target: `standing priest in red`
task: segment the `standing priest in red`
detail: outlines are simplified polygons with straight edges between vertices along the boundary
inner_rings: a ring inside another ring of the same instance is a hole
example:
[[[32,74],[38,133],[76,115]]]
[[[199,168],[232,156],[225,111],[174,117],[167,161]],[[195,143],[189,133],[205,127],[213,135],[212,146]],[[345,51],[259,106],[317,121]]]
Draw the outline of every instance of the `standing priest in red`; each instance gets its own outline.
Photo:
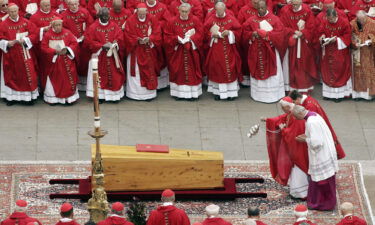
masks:
[[[73,210],[74,210],[72,205],[69,203],[63,203],[60,208],[60,212],[61,218],[56,224],[57,225],[80,225],[73,219],[74,215]]]
[[[190,13],[191,11],[191,5],[187,3],[182,3],[179,7],[180,15],[173,18],[167,25],[165,31],[165,41],[170,77],[170,94],[177,99],[189,99],[193,100],[198,98],[202,93],[202,81],[201,60],[201,56],[203,33],[203,26],[199,19]]]
[[[44,60],[43,58],[45,68],[41,68],[46,76],[46,82],[44,94],[44,101],[52,105],[59,103],[62,104],[71,104],[79,99],[77,84],[78,78],[76,67],[75,57],[78,50],[78,43],[74,35],[67,29],[63,28],[62,23],[63,23],[62,19],[56,17],[51,23],[51,28],[45,35],[41,44],[41,51],[43,54]]]
[[[283,25],[279,18],[267,10],[267,4],[263,1],[259,1],[258,6],[258,14],[248,19],[243,25],[243,34],[244,42],[249,43],[248,58],[248,63],[251,77],[250,82],[251,87],[250,92],[251,97],[256,101],[267,103],[275,102],[285,96],[283,73],[280,56],[280,52],[283,48],[284,40],[283,29]]]
[[[25,225],[31,222],[34,223],[41,225],[43,225],[37,219],[30,217],[26,214],[27,206],[27,202],[23,200],[17,200],[16,203],[14,210],[14,212],[6,219],[0,223],[2,225]]]
[[[133,13],[129,10],[124,8],[124,4],[122,0],[113,0],[112,8],[110,10],[110,21],[115,22],[123,31],[125,28],[126,21],[132,14]]]
[[[92,55],[89,64],[87,79],[87,84],[86,95],[89,97],[94,97],[93,78],[92,67],[93,69],[93,58],[98,58],[98,71],[100,79],[100,83],[98,95],[100,100],[111,101],[119,101],[124,95],[124,90],[125,74],[122,62],[121,50],[123,47],[123,33],[120,27],[118,27],[116,23],[109,21],[109,9],[104,7],[99,9],[98,18],[88,29],[86,33],[86,42]]]
[[[208,91],[214,94],[216,100],[225,99],[232,100],[238,96],[239,82],[242,79],[241,74],[241,59],[237,49],[237,44],[241,37],[241,26],[235,17],[226,13],[226,5],[222,2],[217,2],[215,5],[216,14],[210,17],[208,17],[204,25],[205,45],[209,48],[205,63],[205,68],[208,78]]]
[[[290,4],[283,7],[280,13],[280,18],[285,26],[285,30],[287,34],[288,48],[284,57],[283,66],[285,89],[287,91],[295,89],[299,90],[301,92],[307,92],[313,89],[315,82],[319,81],[317,69],[315,62],[313,45],[315,36],[314,34],[315,26],[315,18],[309,6],[302,3],[302,0],[292,0]]]
[[[93,19],[87,10],[81,6],[79,4],[78,0],[67,0],[68,4],[68,9],[62,13],[63,26],[68,29],[74,34],[78,41],[79,45],[79,55],[77,55],[77,67],[80,80],[79,83],[79,90],[85,90],[86,81],[88,68],[88,63],[90,58],[90,54],[87,50],[88,47],[84,40],[84,34],[87,28],[93,23]]]
[[[161,201],[163,202],[161,206],[151,212],[149,217],[147,221],[147,225],[190,225],[190,222],[188,217],[184,211],[174,206],[175,199],[175,195],[173,191],[169,189],[165,189],[162,193]]]
[[[352,92],[351,69],[351,59],[349,47],[351,43],[351,27],[349,21],[341,16],[340,17],[335,9],[328,9],[326,13],[328,19],[321,21],[320,26],[318,30],[319,38],[321,45],[322,51],[321,68],[321,72],[323,84],[322,90],[323,92],[323,97],[327,99],[332,99],[336,102],[340,101],[345,97],[350,96]]]
[[[126,220],[124,216],[124,206],[123,204],[119,202],[114,202],[116,203],[113,203],[111,208],[111,212],[106,219],[97,223],[97,225],[134,225],[133,223]]]
[[[127,71],[126,96],[131,99],[138,100],[151,100],[155,98],[157,94],[156,91],[158,84],[158,77],[157,79],[159,68],[157,58],[157,53],[156,46],[161,45],[161,35],[159,23],[154,17],[147,12],[147,7],[145,3],[140,3],[137,7],[137,12],[132,16],[128,20],[125,27],[125,33],[124,31],[127,56]]]
[[[8,9],[9,17],[1,23],[0,32],[0,48],[3,52],[1,66],[1,86],[0,88],[1,92],[0,97],[5,99],[8,105],[12,105],[16,101],[20,101],[29,102],[26,104],[33,104],[35,99],[38,97],[38,83],[36,67],[36,58],[33,51],[33,47],[38,41],[37,29],[35,25],[26,19],[19,16],[18,11],[18,6],[13,3],[10,3]]]

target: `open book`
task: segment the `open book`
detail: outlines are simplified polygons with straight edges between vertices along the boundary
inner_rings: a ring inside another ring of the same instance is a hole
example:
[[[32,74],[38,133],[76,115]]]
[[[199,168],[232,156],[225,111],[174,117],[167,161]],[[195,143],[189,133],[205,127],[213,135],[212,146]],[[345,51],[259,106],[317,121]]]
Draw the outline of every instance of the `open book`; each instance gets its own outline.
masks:
[[[63,40],[49,40],[49,47],[56,50],[60,51],[65,48],[66,48],[65,44]]]

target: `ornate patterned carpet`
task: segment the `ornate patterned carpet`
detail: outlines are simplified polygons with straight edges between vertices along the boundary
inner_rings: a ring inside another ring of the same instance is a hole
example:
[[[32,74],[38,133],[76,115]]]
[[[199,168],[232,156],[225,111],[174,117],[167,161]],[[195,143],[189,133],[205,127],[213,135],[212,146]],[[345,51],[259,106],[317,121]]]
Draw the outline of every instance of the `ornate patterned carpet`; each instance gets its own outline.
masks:
[[[38,218],[45,224],[52,225],[59,219],[58,208],[65,200],[61,199],[49,200],[49,194],[58,192],[77,191],[78,185],[49,185],[48,180],[54,178],[86,178],[90,173],[90,162],[0,162],[0,206],[0,220],[7,216],[13,209],[15,199],[26,199],[29,203],[28,213],[32,216]],[[245,216],[247,207],[251,205],[259,206],[262,213],[262,220],[269,224],[292,224],[294,220],[293,213],[293,208],[295,204],[304,202],[291,199],[288,193],[288,188],[279,185],[270,177],[268,162],[241,161],[243,162],[225,163],[225,177],[253,177],[260,176],[265,179],[265,184],[238,184],[238,189],[242,191],[262,191],[268,193],[268,199],[238,199],[230,202],[218,201],[214,203],[221,206],[221,215],[235,224],[241,224]],[[365,218],[369,224],[373,224],[370,206],[364,187],[360,165],[355,163],[340,163],[340,171],[337,176],[338,203],[348,201],[354,203],[357,215]],[[204,220],[204,207],[211,202],[199,201],[178,202],[177,206],[186,210],[192,222]],[[310,218],[318,224],[331,225],[335,224],[341,219],[338,210],[327,212],[310,211]],[[82,224],[87,221],[88,215],[86,208],[86,203],[78,200],[69,200],[75,206],[75,218]],[[157,206],[158,202],[147,202],[147,211],[151,210]]]

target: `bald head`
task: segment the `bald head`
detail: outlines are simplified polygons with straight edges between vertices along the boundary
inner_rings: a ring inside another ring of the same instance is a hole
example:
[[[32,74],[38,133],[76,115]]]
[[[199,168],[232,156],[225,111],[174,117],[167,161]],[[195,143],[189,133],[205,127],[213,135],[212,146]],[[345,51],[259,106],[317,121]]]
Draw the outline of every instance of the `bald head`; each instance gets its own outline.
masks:
[[[120,13],[123,6],[123,1],[121,0],[113,0],[112,6],[114,10],[116,13]]]
[[[109,19],[109,9],[105,7],[101,7],[98,12],[98,16],[99,18],[102,23],[107,23]]]
[[[302,2],[302,0],[291,0],[291,2],[292,8],[294,12],[298,12],[301,8]]]
[[[349,214],[353,214],[354,208],[353,204],[349,202],[345,202],[340,205],[340,210],[342,215],[345,216]]]
[[[47,13],[50,12],[51,6],[50,0],[41,0],[40,3],[40,8],[42,11]]]
[[[223,17],[226,9],[226,7],[225,3],[221,2],[217,2],[215,5],[215,7],[216,13],[218,17]]]

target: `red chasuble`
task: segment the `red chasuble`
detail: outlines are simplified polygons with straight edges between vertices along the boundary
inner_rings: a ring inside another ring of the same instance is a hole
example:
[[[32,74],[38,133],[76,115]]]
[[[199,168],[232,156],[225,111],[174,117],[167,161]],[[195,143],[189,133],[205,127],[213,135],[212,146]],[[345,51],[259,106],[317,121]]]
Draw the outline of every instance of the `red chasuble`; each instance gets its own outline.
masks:
[[[221,218],[206,218],[202,223],[202,225],[232,225],[232,224],[228,222]]]
[[[173,18],[167,25],[165,31],[165,41],[166,49],[165,47],[167,58],[170,78],[170,82],[180,85],[187,85],[194,86],[200,84],[202,80],[200,49],[202,48],[203,34],[203,26],[197,17],[190,15],[188,20],[183,20],[178,16]],[[195,34],[189,38],[193,42],[197,49],[194,50],[191,42],[189,42],[182,44],[178,42],[178,36],[183,39],[185,37],[185,33],[191,29],[195,29]]]
[[[74,13],[69,10],[69,9],[63,12],[62,15],[63,22],[63,26],[68,29],[74,34],[77,39],[83,36],[86,29],[93,23],[93,19],[89,13],[85,8],[79,7],[78,11]],[[91,56],[89,52],[90,51],[86,51],[87,45],[85,41],[79,43],[79,52],[76,57],[78,65],[78,74],[83,77],[87,76],[88,67],[88,63]]]
[[[133,223],[126,220],[125,218],[116,216],[110,216],[108,217],[104,220],[97,223],[97,225],[134,225]]]
[[[279,51],[284,48],[284,42],[283,25],[278,17],[268,12],[265,16],[259,16],[258,14],[248,19],[243,25],[243,37],[245,42],[248,43],[250,42],[248,53],[248,59],[249,70],[252,77],[258,80],[265,80],[272,76],[276,75],[277,68],[276,61],[276,49]],[[267,36],[264,38],[253,38],[252,33],[260,29],[260,25],[259,23],[264,20],[265,20],[273,27],[272,31],[267,32]]]
[[[305,89],[309,88],[314,85],[315,81],[319,80],[317,69],[315,62],[314,54],[312,45],[315,37],[314,33],[315,27],[315,18],[308,5],[302,4],[302,8],[299,12],[294,12],[292,5],[287,5],[282,8],[280,14],[280,18],[285,26],[286,36],[286,41],[293,40],[294,32],[299,30],[297,23],[301,20],[305,21],[304,29],[300,31],[304,34],[300,39],[300,58],[297,58],[298,46],[298,39],[294,39],[294,43],[289,43],[288,51],[289,67],[289,77],[290,87],[296,89]]]
[[[190,16],[193,15],[195,16],[202,21],[204,16],[203,11],[203,9],[200,0],[185,0],[185,2],[189,3],[192,7],[190,12]],[[182,1],[180,0],[172,0],[169,5],[169,10],[173,17],[174,16],[179,16],[179,12],[178,8],[182,3]]]
[[[316,99],[312,98],[311,96],[307,96],[307,97],[302,104],[302,106],[306,108],[307,110],[315,112],[319,114],[325,121],[331,132],[335,143],[337,154],[338,159],[340,159],[344,158],[346,154],[345,153],[340,143],[339,142],[334,130],[325,112]]]
[[[243,8],[244,6],[249,5],[251,7],[252,7],[252,3],[251,1],[253,0],[238,0],[237,2],[237,6],[239,10]],[[272,12],[273,6],[273,1],[271,0],[266,0],[268,10],[270,11],[268,12]],[[241,21],[240,23],[242,24]],[[254,13],[253,15],[255,15]]]
[[[190,222],[188,217],[184,211],[175,207],[176,206],[170,205],[172,206],[159,206],[156,211],[155,209],[151,212],[147,222],[147,225],[190,225]]]
[[[34,54],[33,49],[27,50],[23,48],[21,44],[16,44],[12,47],[7,49],[7,53],[3,52],[3,61],[4,79],[5,85],[12,89],[16,91],[34,91],[37,87],[38,84],[36,68],[36,58]],[[26,19],[19,17],[17,22],[12,21],[9,17],[1,23],[0,30],[0,40],[2,39],[10,41],[16,39],[16,33],[21,33],[28,32],[27,36],[34,46],[38,42],[37,28],[33,23]]]
[[[239,10],[237,4],[236,0],[224,0],[223,2],[225,3],[226,7],[227,10],[231,10],[235,16],[236,14],[237,16]],[[213,0],[203,0],[202,3],[203,11],[205,16],[211,8],[212,11],[215,11],[214,8],[215,1]]]
[[[345,217],[338,223],[335,225],[367,225],[367,222],[364,220],[356,216],[347,216]]]
[[[53,11],[48,12],[50,13],[45,13],[40,10],[38,10],[35,14],[30,17],[30,21],[34,23],[38,28],[45,27],[50,25],[50,23],[54,17],[58,17],[59,15],[59,14]]]
[[[366,12],[368,12],[371,7],[375,7],[375,0],[366,1],[364,0],[357,0],[355,4],[353,6],[351,11],[350,12],[349,17],[349,21],[350,21],[356,17],[356,13],[360,10],[362,10]]]
[[[308,220],[301,220],[303,221],[296,222],[292,225],[299,225],[303,223],[306,223],[310,225],[316,225],[316,224]]]
[[[266,122],[267,130],[267,145],[269,157],[271,174],[277,182],[286,186],[289,179],[290,172],[294,164],[307,174],[309,162],[308,161],[308,152],[306,143],[296,142],[295,137],[305,133],[305,121],[301,120],[297,120],[290,114],[284,114],[273,118],[267,118]],[[280,124],[284,124],[287,126],[279,132],[280,128],[279,127]]]
[[[157,78],[159,65],[158,67],[157,62],[157,51],[156,47],[161,45],[161,33],[159,24],[152,15],[147,14],[145,21],[141,22],[136,14],[135,14],[129,18],[125,27],[125,33],[124,31],[126,48],[127,53],[131,54],[130,66],[130,70],[131,76],[135,76],[135,70],[136,60],[139,68],[141,82],[141,86],[146,88],[150,90],[155,90],[157,87]],[[140,38],[144,38],[149,37],[150,42],[154,45],[152,48],[147,44],[139,44],[138,39]]]
[[[132,14],[129,9],[122,8],[120,13],[116,13],[113,8],[110,11],[110,21],[114,22],[122,29],[124,29],[125,25],[124,27],[125,22]]]
[[[220,18],[215,15],[209,18],[206,21],[204,26],[205,44],[209,49],[206,57],[205,64],[205,70],[207,74],[209,80],[218,83],[229,83],[233,82],[238,79],[241,81],[242,80],[241,71],[241,59],[238,53],[236,43],[240,40],[241,34],[241,26],[238,22],[236,18],[226,14],[223,18]],[[220,38],[216,39],[218,41],[211,41],[211,35],[210,28],[215,24],[220,27],[218,32],[222,32],[225,30],[232,31],[235,37],[235,43],[231,44],[230,45],[228,35],[224,38]]]
[[[53,62],[53,58],[56,54],[56,50],[49,47],[50,41],[60,40],[64,41],[65,47],[69,47],[73,52],[75,56],[78,50],[78,44],[74,35],[70,31],[66,29],[62,29],[61,33],[57,33],[50,29],[45,35],[41,44],[41,49],[43,54],[44,60],[44,74],[49,77],[53,87],[56,97],[61,98],[67,98],[74,95],[76,91],[76,87],[78,79],[75,60],[68,57],[69,52],[65,55],[61,55],[57,56],[56,60],[57,61]]]
[[[349,10],[349,12],[350,12],[355,4],[356,4],[357,0],[338,0],[336,3],[337,8],[344,11],[345,10]]]
[[[105,7],[109,9],[113,8],[112,7],[112,4],[113,0],[90,0],[87,5],[87,9],[91,15],[91,16],[95,18],[97,13],[95,8],[95,4],[98,3],[101,7]]]
[[[323,11],[319,13],[316,17],[316,24],[320,25],[323,20],[327,20],[326,17],[326,10],[323,10]],[[336,11],[338,16],[344,18],[348,18],[348,14],[347,16],[344,11],[337,8],[335,8]],[[319,38],[318,36],[317,39]]]
[[[325,35],[327,39],[328,38],[336,36],[336,37],[341,39],[344,43],[348,47],[338,51],[338,40],[325,46],[325,49],[322,50],[321,69],[321,73],[323,82],[330,87],[334,87],[335,88],[344,86],[350,78],[351,74],[351,64],[350,51],[349,46],[351,42],[351,28],[349,23],[346,18],[338,17],[337,23],[331,23],[327,20],[323,20],[318,30],[319,36]]]
[[[42,225],[41,222],[34,218],[28,216],[26,213],[22,212],[13,212],[8,218],[1,222],[1,225],[27,225],[27,223],[32,222],[36,222],[40,225]]]
[[[86,32],[86,41],[91,53],[92,54],[97,53],[100,49],[101,51],[98,57],[99,60],[98,65],[98,72],[100,76],[100,88],[113,91],[117,91],[120,90],[125,81],[125,75],[122,63],[122,57],[123,56],[119,55],[117,66],[115,60],[114,53],[111,57],[107,57],[107,51],[103,50],[102,46],[108,42],[112,43],[115,41],[119,44],[119,49],[118,54],[120,54],[123,47],[123,33],[121,29],[113,22],[109,21],[107,25],[100,24],[99,20],[96,20],[89,28]]]
[[[127,0],[125,4],[126,4],[126,8],[130,10],[133,14],[134,12],[134,11],[139,3],[144,3],[147,1],[143,0]]]

